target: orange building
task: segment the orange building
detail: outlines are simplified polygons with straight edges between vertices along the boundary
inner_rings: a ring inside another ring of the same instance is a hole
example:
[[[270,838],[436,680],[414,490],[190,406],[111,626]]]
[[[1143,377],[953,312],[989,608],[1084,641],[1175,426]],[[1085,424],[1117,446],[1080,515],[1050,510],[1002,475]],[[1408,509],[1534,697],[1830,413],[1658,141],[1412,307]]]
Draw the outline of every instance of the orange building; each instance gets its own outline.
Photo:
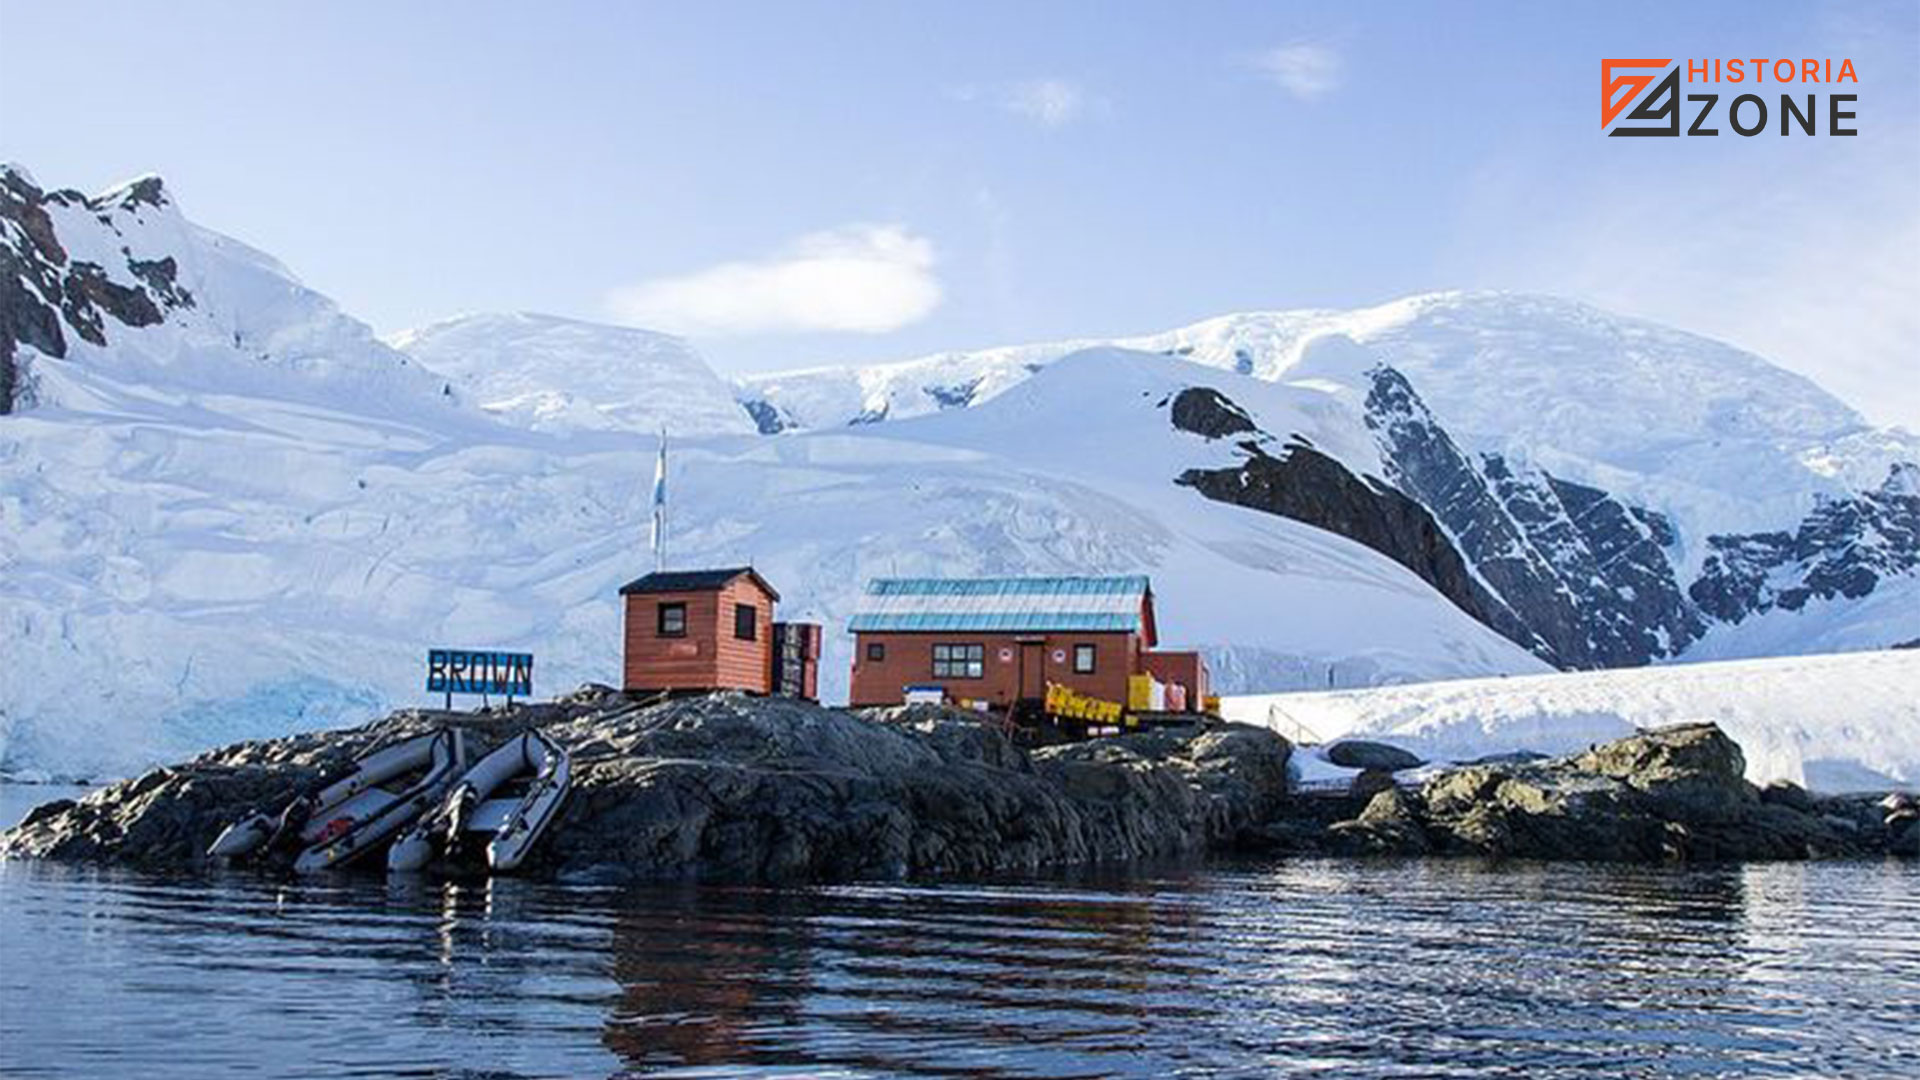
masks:
[[[1205,665],[1197,652],[1159,652],[1152,591],[1146,576],[960,579],[878,579],[871,582],[850,627],[856,639],[849,697],[853,706],[899,704],[910,692],[939,694],[948,700],[972,702],[1011,712],[1032,712],[1043,704],[1050,684],[1137,711],[1200,711],[1209,692]],[[1140,705],[1142,688],[1154,704]]]
[[[751,567],[714,570],[662,571],[648,574],[621,587],[625,626],[623,689],[633,692],[690,692],[734,689],[765,695],[773,690],[774,608],[780,595]]]

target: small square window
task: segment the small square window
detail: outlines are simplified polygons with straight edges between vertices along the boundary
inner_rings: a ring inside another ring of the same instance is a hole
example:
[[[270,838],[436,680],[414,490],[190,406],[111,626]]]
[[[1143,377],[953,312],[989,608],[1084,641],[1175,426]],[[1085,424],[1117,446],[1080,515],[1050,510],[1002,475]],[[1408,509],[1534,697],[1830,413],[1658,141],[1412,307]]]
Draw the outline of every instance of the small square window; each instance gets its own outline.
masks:
[[[736,604],[735,609],[735,620],[734,635],[738,640],[753,641],[757,636],[757,606],[748,604]]]
[[[866,659],[871,662],[884,662],[886,655],[886,648],[883,642],[869,642],[866,647]]]
[[[660,603],[658,610],[657,630],[660,637],[686,637],[686,604],[681,602]]]
[[[1073,658],[1073,671],[1078,674],[1093,674],[1095,670],[1096,646],[1089,644],[1081,644],[1074,647]]]

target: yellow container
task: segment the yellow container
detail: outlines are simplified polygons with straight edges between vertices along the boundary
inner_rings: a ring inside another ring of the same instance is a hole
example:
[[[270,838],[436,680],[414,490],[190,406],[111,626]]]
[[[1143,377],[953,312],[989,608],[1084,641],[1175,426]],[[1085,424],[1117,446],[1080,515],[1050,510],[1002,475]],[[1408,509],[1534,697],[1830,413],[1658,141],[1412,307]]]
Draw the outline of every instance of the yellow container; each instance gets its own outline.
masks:
[[[1128,708],[1135,711],[1152,711],[1152,699],[1153,677],[1147,673],[1128,676]]]

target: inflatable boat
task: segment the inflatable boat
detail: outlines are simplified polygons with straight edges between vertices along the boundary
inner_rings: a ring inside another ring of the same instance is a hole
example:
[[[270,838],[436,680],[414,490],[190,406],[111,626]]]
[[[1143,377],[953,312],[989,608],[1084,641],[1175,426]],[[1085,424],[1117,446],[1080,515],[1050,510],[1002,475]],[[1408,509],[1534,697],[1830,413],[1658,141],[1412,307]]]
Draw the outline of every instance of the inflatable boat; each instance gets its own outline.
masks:
[[[301,849],[294,868],[303,872],[341,865],[361,855],[412,822],[439,801],[466,766],[464,732],[450,728],[396,742],[355,760],[343,774],[327,779],[313,789],[295,798],[278,816],[255,812],[225,829],[209,848],[209,856],[232,859],[252,854],[264,848],[292,847]]]
[[[539,732],[528,732],[510,740],[475,763],[454,786],[439,809],[421,820],[388,850],[388,868],[396,872],[419,871],[438,858],[461,859],[477,853],[483,844],[486,866],[495,871],[510,871],[519,867],[556,816],[570,785],[570,759],[565,750]]]

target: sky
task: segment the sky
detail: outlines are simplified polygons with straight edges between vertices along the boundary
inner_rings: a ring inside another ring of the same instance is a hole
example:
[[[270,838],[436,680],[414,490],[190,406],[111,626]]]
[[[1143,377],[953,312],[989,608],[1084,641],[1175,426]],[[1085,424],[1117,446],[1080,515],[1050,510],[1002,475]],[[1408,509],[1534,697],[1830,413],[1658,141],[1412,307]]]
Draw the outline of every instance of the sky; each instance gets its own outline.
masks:
[[[139,173],[160,173],[189,217],[266,250],[383,334],[473,311],[528,310],[681,332],[725,373],[903,358],[945,349],[1160,330],[1231,311],[1367,305],[1438,288],[1495,288],[1563,294],[1728,340],[1810,376],[1880,423],[1920,424],[1920,3],[1090,3],[411,3],[80,5],[0,0],[0,157],[23,163],[43,185],[97,190]],[[1597,117],[1599,59],[1611,56],[1852,58],[1859,136],[1717,138],[1607,139]]]

